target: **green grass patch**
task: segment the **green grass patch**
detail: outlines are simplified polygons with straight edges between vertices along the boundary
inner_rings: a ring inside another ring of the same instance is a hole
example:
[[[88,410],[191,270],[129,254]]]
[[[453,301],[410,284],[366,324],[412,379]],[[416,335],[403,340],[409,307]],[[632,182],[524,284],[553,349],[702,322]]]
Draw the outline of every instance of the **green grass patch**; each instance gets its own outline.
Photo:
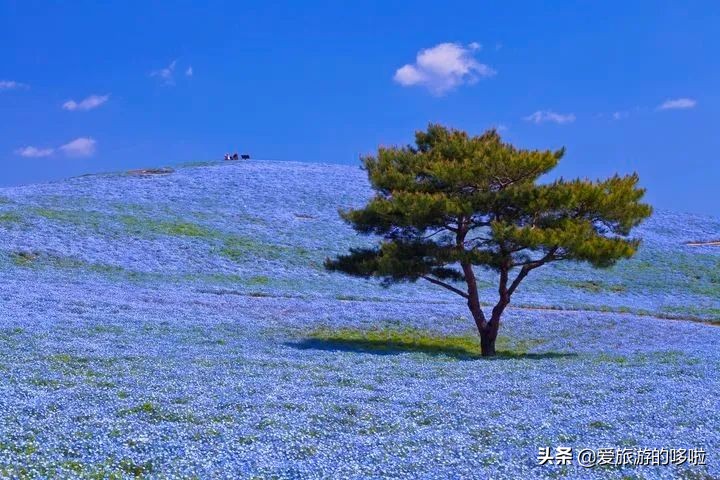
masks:
[[[71,214],[67,212],[45,208],[35,208],[34,213],[38,216],[53,220],[67,220],[72,218]]]
[[[339,294],[334,297],[338,300],[345,301],[362,301],[366,299],[364,297],[353,295]]]
[[[200,237],[210,237],[214,234],[209,230],[196,224],[188,222],[163,222],[158,225],[159,231],[168,235]]]
[[[33,252],[13,252],[9,255],[11,260],[14,265],[22,267],[28,267],[34,264],[37,258],[38,258],[38,254]]]
[[[595,357],[595,363],[612,363],[620,365],[624,365],[629,363],[629,359],[624,356],[614,355],[610,355],[605,353],[601,353]]]
[[[30,456],[39,451],[40,449],[38,444],[34,437],[35,436],[32,436],[21,443],[16,443],[0,440],[0,452],[11,452],[17,454],[26,456]]]
[[[62,375],[85,377],[89,379],[96,379],[102,375],[91,367],[91,359],[87,357],[83,357],[64,353],[51,355],[47,358],[54,369],[64,374]],[[96,359],[94,363],[101,363],[106,364],[111,363],[107,360],[101,359]]]
[[[37,387],[51,388],[53,389],[58,388],[63,384],[60,380],[41,377],[37,377],[29,379],[29,383]]]
[[[18,214],[14,212],[4,212],[0,213],[0,223],[17,223],[21,221],[22,217]]]
[[[666,306],[662,307],[661,312],[666,314],[705,317],[712,317],[708,319],[712,322],[720,323],[720,308],[716,307],[709,307],[689,305],[687,306]]]
[[[32,210],[33,215],[53,221],[61,223],[66,223],[78,226],[85,226],[95,230],[99,230],[103,222],[104,216],[102,213],[90,210],[62,210],[39,207]]]
[[[139,235],[156,234],[174,236],[181,236],[207,238],[217,237],[218,233],[203,226],[195,223],[184,221],[161,221],[150,218],[131,215],[123,215],[119,217],[121,223],[127,229],[129,233]]]
[[[271,281],[270,277],[264,276],[256,276],[249,278],[246,282],[247,285],[254,286],[269,285]]]
[[[593,429],[598,429],[602,430],[611,429],[612,427],[613,426],[603,421],[597,420],[596,420],[589,423],[588,426],[589,427]]]
[[[198,423],[200,422],[192,414],[188,413],[181,414],[163,409],[154,403],[147,401],[143,403],[130,408],[120,410],[118,413],[119,416],[134,415],[141,415],[152,422],[175,422]]]
[[[128,275],[133,272],[127,272],[121,267],[111,265],[91,263],[85,261],[77,258],[42,252],[35,252],[21,251],[19,252],[12,252],[9,254],[11,262],[16,266],[25,267],[41,267],[72,270],[77,269],[106,275],[127,273]]]
[[[411,351],[434,354],[446,354],[457,356],[478,357],[480,353],[480,347],[479,338],[475,335],[459,335],[445,336],[431,332],[408,327],[400,329],[392,328],[363,329],[351,328],[332,329],[326,328],[317,329],[308,336],[312,339],[327,341],[341,345],[372,350],[391,352],[398,351]]]
[[[617,284],[608,284],[595,280],[578,281],[560,280],[553,280],[568,286],[574,289],[577,289],[593,293],[609,292],[618,293],[626,291],[625,285]]]
[[[118,465],[119,469],[124,473],[132,476],[136,478],[142,478],[147,475],[153,473],[153,465],[151,461],[148,461],[143,463],[139,463],[134,460],[130,458],[123,458]]]
[[[21,335],[26,331],[21,327],[9,327],[0,329],[0,339],[5,340],[9,340],[17,336]]]
[[[232,237],[225,240],[223,247],[219,251],[220,254],[238,263],[258,257],[264,258],[272,260],[277,260],[281,258],[283,254],[283,248],[277,245],[262,242],[246,237]]]
[[[67,270],[98,274],[114,280],[140,283],[160,281],[168,283],[200,282],[214,284],[260,286],[272,284],[272,279],[267,276],[259,276],[247,277],[236,274],[216,273],[177,273],[147,272],[128,270],[122,267],[113,265],[87,262],[81,259],[43,252],[11,252],[9,256],[11,263],[19,267],[31,268],[45,268]]]
[[[380,354],[419,353],[431,355],[442,355],[462,359],[471,359],[482,358],[479,338],[476,334],[458,335],[443,335],[430,331],[410,327],[400,328],[392,326],[369,329],[347,328],[333,329],[325,327],[313,331],[295,346],[302,348],[311,348],[323,350],[354,351]],[[535,354],[528,351],[544,342],[540,340],[515,340],[500,336],[496,343],[497,356],[492,358],[549,358],[569,355],[551,352]]]
[[[109,457],[104,462],[88,464],[75,459],[65,460],[50,464],[34,464],[30,461],[29,466],[11,465],[0,465],[0,477],[24,479],[37,478],[82,478],[96,480],[121,480],[131,478],[146,478],[154,472],[154,466],[152,462],[148,461],[140,463],[128,457],[120,459]],[[35,451],[28,453],[23,451],[18,453],[32,455]]]
[[[246,262],[258,258],[275,261],[280,260],[289,264],[308,266],[314,266],[311,258],[310,251],[302,247],[269,243],[249,237],[237,236],[232,236],[225,239],[218,253],[235,262],[240,263]]]

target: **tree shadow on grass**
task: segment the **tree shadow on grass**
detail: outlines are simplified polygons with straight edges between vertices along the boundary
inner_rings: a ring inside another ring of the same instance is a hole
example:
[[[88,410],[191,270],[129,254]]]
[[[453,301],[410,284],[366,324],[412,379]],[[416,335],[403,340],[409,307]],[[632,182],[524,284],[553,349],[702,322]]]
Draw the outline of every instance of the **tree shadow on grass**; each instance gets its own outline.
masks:
[[[433,356],[445,356],[461,360],[478,360],[525,359],[529,360],[552,359],[576,357],[575,353],[548,352],[540,353],[530,353],[521,351],[503,350],[498,350],[495,357],[481,357],[479,347],[475,349],[462,346],[446,345],[396,339],[340,338],[327,338],[309,337],[296,342],[288,342],[284,345],[303,350],[314,350],[363,353],[378,355],[395,355],[405,353],[421,353]]]

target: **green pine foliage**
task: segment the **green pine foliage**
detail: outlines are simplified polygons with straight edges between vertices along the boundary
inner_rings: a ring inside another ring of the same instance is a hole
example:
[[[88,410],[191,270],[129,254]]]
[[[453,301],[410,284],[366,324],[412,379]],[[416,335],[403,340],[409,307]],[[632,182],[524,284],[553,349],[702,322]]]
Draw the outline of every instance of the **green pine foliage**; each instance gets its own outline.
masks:
[[[386,286],[396,282],[425,280],[448,289],[465,298],[481,335],[490,343],[484,346],[492,355],[501,315],[519,284],[532,270],[548,263],[565,260],[588,262],[597,267],[607,267],[634,254],[640,241],[630,237],[631,229],[651,214],[651,207],[641,201],[645,191],[638,186],[639,177],[635,174],[594,181],[579,179],[538,183],[539,178],[554,169],[565,151],[524,150],[504,142],[494,129],[477,136],[431,123],[426,132],[416,132],[415,146],[380,148],[376,156],[364,157],[363,163],[376,196],[363,208],[340,212],[342,216],[358,233],[382,236],[382,242],[374,248],[354,249],[347,254],[326,261],[326,268],[356,276],[381,278]],[[475,267],[491,270],[498,275],[499,300],[488,319],[482,312],[477,294]]]

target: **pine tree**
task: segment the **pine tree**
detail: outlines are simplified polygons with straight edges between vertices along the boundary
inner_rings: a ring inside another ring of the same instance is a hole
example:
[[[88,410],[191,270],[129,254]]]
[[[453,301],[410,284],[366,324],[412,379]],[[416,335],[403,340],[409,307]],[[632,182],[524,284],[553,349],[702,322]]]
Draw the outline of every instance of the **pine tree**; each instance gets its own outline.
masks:
[[[629,237],[631,229],[651,214],[651,206],[640,202],[646,191],[638,187],[639,175],[618,176],[596,181],[577,179],[538,183],[539,178],[552,170],[563,156],[565,150],[549,151],[519,149],[502,141],[496,130],[490,130],[479,136],[431,124],[425,132],[416,132],[416,146],[379,148],[377,155],[362,159],[375,195],[364,208],[341,211],[341,216],[359,233],[383,237],[377,247],[353,249],[347,254],[326,260],[326,269],[366,278],[381,278],[384,286],[399,282],[426,281],[446,289],[464,298],[480,335],[482,356],[495,356],[495,344],[503,313],[521,282],[535,269],[547,264],[564,260],[589,263],[596,267],[610,267],[618,260],[631,257],[639,246],[639,239]],[[499,280],[497,301],[487,317],[481,307],[476,278],[478,267],[494,272]]]

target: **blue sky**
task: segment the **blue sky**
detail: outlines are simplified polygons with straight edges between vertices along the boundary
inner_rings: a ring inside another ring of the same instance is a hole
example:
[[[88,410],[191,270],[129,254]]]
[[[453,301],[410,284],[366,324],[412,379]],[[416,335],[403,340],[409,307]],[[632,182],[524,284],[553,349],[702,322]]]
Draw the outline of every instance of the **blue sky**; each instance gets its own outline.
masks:
[[[513,2],[283,2],[74,2],[0,1],[0,186],[56,179],[81,174],[222,158],[226,151],[248,152],[256,158],[357,164],[359,154],[373,152],[377,145],[410,143],[414,131],[434,121],[475,133],[496,125],[506,139],[524,148],[568,148],[557,174],[593,178],[638,170],[650,202],[659,208],[718,215],[717,186],[720,181],[720,59],[720,2],[703,2]]]

